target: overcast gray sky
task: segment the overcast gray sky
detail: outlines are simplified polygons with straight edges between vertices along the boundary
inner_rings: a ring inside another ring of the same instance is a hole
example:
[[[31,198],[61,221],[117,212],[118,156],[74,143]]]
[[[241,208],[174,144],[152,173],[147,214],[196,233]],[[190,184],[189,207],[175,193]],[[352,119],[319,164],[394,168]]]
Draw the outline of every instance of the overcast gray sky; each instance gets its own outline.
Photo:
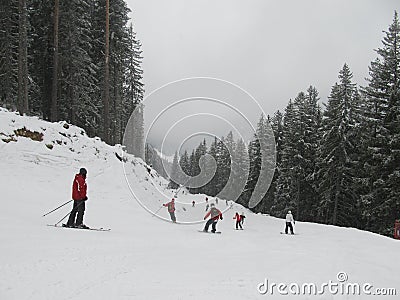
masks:
[[[278,109],[283,111],[289,100],[312,84],[320,93],[321,102],[326,102],[332,86],[337,80],[339,70],[347,63],[354,75],[354,82],[364,86],[370,62],[378,56],[373,50],[380,46],[383,35],[382,31],[387,30],[393,19],[394,11],[400,7],[400,1],[390,0],[336,0],[332,1],[316,0],[196,0],[127,0],[137,35],[142,43],[143,57],[144,80],[147,96],[152,91],[172,81],[190,77],[214,77],[234,83],[250,93],[261,105],[266,114],[272,114]],[[207,95],[192,94],[191,97],[204,96],[213,97],[214,91]],[[231,103],[239,103],[242,99],[233,99]],[[259,117],[260,112],[254,110],[254,116]]]

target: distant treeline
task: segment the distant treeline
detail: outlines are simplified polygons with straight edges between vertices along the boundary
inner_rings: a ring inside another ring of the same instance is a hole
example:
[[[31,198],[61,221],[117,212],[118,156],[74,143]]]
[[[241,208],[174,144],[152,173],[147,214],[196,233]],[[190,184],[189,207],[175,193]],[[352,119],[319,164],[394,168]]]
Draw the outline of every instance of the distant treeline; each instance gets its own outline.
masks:
[[[263,199],[253,210],[281,217],[290,209],[298,220],[354,227],[392,236],[395,219],[400,219],[400,27],[397,12],[395,12],[393,22],[385,33],[381,48],[376,50],[378,56],[369,66],[368,86],[358,87],[352,80],[352,72],[346,63],[339,72],[338,81],[333,87],[323,110],[318,104],[319,98],[317,89],[311,86],[288,103],[284,112],[277,111],[273,116],[261,117],[254,139],[246,146],[242,140],[234,141],[232,133],[220,140],[215,139],[208,149],[205,140],[190,154],[186,152],[179,157],[175,157],[171,173],[176,170],[178,162],[186,174],[194,176],[200,174],[199,158],[206,153],[212,155],[217,163],[217,170],[213,179],[207,185],[189,190],[194,193],[218,194],[227,182],[232,171],[236,178],[243,167],[230,164],[239,157],[244,167],[249,162],[249,174],[246,185],[237,202],[247,206],[258,180],[262,163],[258,136],[262,135],[268,124],[273,128],[276,145],[276,167],[272,183]],[[171,180],[170,187],[177,187],[176,183]]]

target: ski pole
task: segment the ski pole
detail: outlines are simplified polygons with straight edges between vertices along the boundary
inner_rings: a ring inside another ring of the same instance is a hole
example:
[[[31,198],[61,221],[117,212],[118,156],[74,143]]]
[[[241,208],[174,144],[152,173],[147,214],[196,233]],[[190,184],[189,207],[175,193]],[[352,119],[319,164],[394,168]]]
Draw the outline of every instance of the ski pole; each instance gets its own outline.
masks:
[[[41,216],[43,217],[57,210],[63,206],[71,202],[72,201],[74,200],[70,200],[65,203],[61,205],[47,213]]]
[[[72,211],[67,214],[55,224],[54,223],[55,226],[59,224],[61,222],[69,215],[73,212]]]
[[[156,215],[164,206],[163,205],[155,212],[154,212],[152,217]]]
[[[61,222],[68,216],[71,214],[74,209],[75,209],[77,210],[81,204],[83,202],[79,201],[81,202],[75,207],[77,208],[74,208],[61,219],[54,225],[57,225]]]

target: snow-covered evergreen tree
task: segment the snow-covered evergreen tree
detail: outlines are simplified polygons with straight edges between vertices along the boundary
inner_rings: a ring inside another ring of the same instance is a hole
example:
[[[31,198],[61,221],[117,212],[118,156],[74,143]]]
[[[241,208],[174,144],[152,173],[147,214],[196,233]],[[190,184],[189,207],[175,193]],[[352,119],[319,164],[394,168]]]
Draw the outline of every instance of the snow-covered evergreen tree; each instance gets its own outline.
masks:
[[[272,181],[276,165],[275,148],[275,142],[272,129],[270,126],[270,120],[265,118],[262,114],[259,120],[254,138],[249,144],[248,150],[249,154],[249,174],[245,189],[238,202],[248,207],[253,208],[264,200]]]
[[[236,141],[236,146],[234,150],[231,166],[232,180],[232,188],[231,195],[235,197],[227,199],[238,200],[245,188],[249,172],[249,161],[247,148],[243,140],[241,138]]]
[[[18,84],[17,80],[18,76],[18,57],[14,54],[18,53],[19,43],[18,34],[19,36],[18,23],[19,19],[18,8],[18,2],[14,1],[1,1],[0,4],[0,104],[13,109],[17,109],[18,103]]]
[[[189,156],[187,150],[185,150],[183,154],[181,156],[179,160],[179,163],[183,172],[188,176],[190,176],[190,163]]]
[[[367,102],[368,134],[367,142],[368,148],[367,158],[365,163],[366,171],[369,176],[368,191],[363,198],[364,210],[364,216],[366,220],[366,227],[373,231],[385,234],[390,234],[395,219],[400,217],[399,212],[399,200],[400,192],[397,185],[400,169],[398,162],[398,154],[400,150],[398,140],[399,100],[398,96],[400,75],[400,25],[397,12],[395,12],[393,20],[382,41],[382,47],[376,50],[379,57],[371,63],[368,81],[368,85],[364,90]]]
[[[280,156],[280,161],[278,165],[279,176],[276,182],[276,188],[274,202],[271,208],[271,213],[282,217],[287,209],[293,209],[296,205],[293,200],[295,195],[294,183],[294,165],[295,167],[294,159],[296,155],[296,139],[295,135],[296,121],[295,107],[291,99],[286,107],[283,121],[281,143],[279,147],[280,153],[277,155]]]
[[[191,171],[193,179],[192,178],[189,182],[191,187],[190,192],[195,194],[198,193],[203,193],[204,191],[204,187],[201,183],[205,180],[202,176],[198,176],[201,174],[200,162],[200,158],[207,153],[207,149],[206,140],[204,139],[195,150],[193,153],[193,157],[190,158]]]
[[[231,176],[232,164],[232,158],[234,151],[236,147],[232,131],[230,131],[227,136],[221,139],[217,146],[218,155],[217,158],[217,182],[216,187],[218,191],[220,197],[224,199],[234,199],[233,180],[233,176]]]
[[[214,137],[214,141],[211,144],[209,149],[207,153],[213,158],[213,161],[209,160],[208,162],[207,160],[206,168],[207,176],[211,177],[212,176],[211,180],[204,186],[204,191],[207,195],[214,196],[218,194],[217,186],[218,176],[217,174],[218,170],[218,165],[217,165],[219,153],[218,152],[218,141],[217,137]],[[215,163],[217,168],[215,171],[215,174],[211,174],[212,170],[212,164]]]
[[[28,33],[29,42],[28,47],[28,53],[30,58],[28,67],[31,81],[30,85],[30,107],[33,112],[41,115],[44,119],[49,120],[50,118],[50,107],[52,78],[53,46],[53,26],[51,17],[53,9],[53,2],[38,0],[32,0],[27,3],[28,5],[29,19],[30,27]]]
[[[85,0],[73,0],[68,2],[60,1],[60,9],[62,13],[60,14],[59,39],[59,53],[60,71],[58,101],[58,118],[72,123],[85,128],[90,135],[95,135],[97,124],[95,120],[99,118],[100,110],[100,103],[93,100],[93,94],[99,90],[99,83],[95,75],[95,69],[94,64],[89,52],[91,45],[91,16],[88,12],[90,11],[91,1]]]
[[[354,192],[355,179],[358,175],[354,173],[358,158],[357,147],[360,142],[358,132],[359,128],[357,126],[361,113],[358,106],[359,102],[358,92],[356,86],[352,81],[352,75],[346,63],[343,68],[339,73],[339,82],[334,85],[332,89],[322,123],[323,129],[323,134],[319,150],[318,165],[318,169],[319,191],[321,199],[320,206],[318,209],[319,214],[326,223],[342,225],[348,226],[354,214],[357,214],[357,206],[360,198]]]
[[[179,186],[178,182],[177,184],[178,170],[179,166],[178,165],[179,163],[178,158],[178,154],[179,153],[175,152],[172,164],[169,181],[168,188],[173,189],[177,189]]]

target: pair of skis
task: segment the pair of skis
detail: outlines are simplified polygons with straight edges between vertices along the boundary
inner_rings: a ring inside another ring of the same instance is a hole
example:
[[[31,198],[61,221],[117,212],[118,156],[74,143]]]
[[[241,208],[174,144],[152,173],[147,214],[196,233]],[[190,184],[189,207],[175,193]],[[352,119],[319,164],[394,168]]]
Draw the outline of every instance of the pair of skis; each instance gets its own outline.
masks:
[[[103,227],[97,228],[88,228],[72,227],[68,227],[60,225],[54,224],[55,225],[51,224],[46,225],[49,226],[59,228],[74,229],[83,230],[100,231],[109,231],[112,229],[102,228]]]
[[[199,232],[213,234],[221,234],[221,232],[219,231],[214,232],[210,231],[198,230]]]

